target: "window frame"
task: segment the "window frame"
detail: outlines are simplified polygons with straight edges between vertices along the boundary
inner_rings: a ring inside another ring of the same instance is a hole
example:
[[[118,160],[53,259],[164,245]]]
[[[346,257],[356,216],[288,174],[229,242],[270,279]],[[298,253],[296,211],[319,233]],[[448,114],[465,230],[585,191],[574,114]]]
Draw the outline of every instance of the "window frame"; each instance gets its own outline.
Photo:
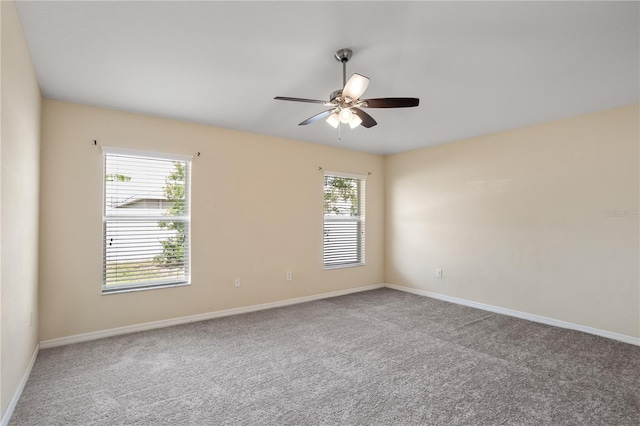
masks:
[[[355,267],[366,266],[366,183],[367,175],[354,173],[323,170],[323,211],[322,260],[323,270],[329,270]],[[327,217],[324,205],[325,187],[324,183],[327,176],[357,180],[357,184],[358,216],[353,216],[343,217],[342,219]],[[326,259],[327,237],[327,222],[337,222],[340,221],[351,221],[356,222],[357,231],[356,240],[357,260],[352,262],[336,263],[327,263]]]
[[[102,295],[184,286],[191,285],[191,262],[192,258],[191,249],[191,179],[193,156],[187,155],[138,150],[116,147],[102,146],[102,208],[102,267],[101,290]],[[185,258],[185,279],[171,279],[159,280],[138,284],[130,282],[107,286],[106,279],[107,257],[107,224],[117,222],[160,222],[167,221],[167,217],[178,221],[186,223],[186,238],[187,242]],[[154,160],[175,161],[185,163],[185,185],[184,192],[185,214],[180,216],[141,215],[137,214],[125,215],[107,215],[107,161],[109,155],[116,156]]]

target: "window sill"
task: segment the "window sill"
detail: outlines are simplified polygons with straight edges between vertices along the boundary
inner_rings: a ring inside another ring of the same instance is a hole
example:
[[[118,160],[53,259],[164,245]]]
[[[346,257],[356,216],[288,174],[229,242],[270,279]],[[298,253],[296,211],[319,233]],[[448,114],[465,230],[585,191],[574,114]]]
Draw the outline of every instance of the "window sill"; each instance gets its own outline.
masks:
[[[191,281],[187,282],[184,282],[168,284],[153,285],[142,287],[138,287],[124,288],[126,287],[111,289],[102,289],[102,295],[108,295],[126,293],[142,291],[163,289],[167,288],[182,287],[191,285]]]
[[[365,263],[352,263],[350,264],[337,265],[327,266],[323,266],[323,269],[326,270],[342,269],[347,268],[358,267],[365,266]]]

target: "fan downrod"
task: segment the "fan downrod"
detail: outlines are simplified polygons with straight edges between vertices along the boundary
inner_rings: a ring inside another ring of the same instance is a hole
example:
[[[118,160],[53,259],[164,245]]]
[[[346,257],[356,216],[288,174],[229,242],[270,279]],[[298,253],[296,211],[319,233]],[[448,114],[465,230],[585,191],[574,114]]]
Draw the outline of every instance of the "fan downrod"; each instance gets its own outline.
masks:
[[[335,54],[335,56],[336,60],[342,63],[343,73],[343,88],[346,84],[346,64],[351,58],[353,53],[351,49],[345,48],[338,50]],[[333,98],[333,93],[332,96]]]

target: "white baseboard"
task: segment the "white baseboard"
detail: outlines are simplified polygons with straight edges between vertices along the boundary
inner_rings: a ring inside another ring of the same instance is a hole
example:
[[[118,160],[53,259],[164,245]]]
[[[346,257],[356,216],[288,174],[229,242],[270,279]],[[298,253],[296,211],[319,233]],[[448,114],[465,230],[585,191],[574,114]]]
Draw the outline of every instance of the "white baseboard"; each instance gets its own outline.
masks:
[[[384,284],[370,285],[314,295],[255,305],[182,317],[145,323],[92,332],[41,341],[40,348],[45,349],[65,345],[77,343],[125,334],[160,328],[183,324],[239,314],[280,307],[340,296],[358,292],[367,291],[384,287]]]
[[[573,323],[528,313],[472,301],[422,290],[391,284],[385,284],[385,287],[449,302],[514,317],[557,327],[579,331],[635,345],[640,346],[640,338],[635,337],[595,328]]]
[[[35,348],[27,368],[23,375],[21,380],[10,402],[0,420],[0,426],[7,426],[12,416],[16,406],[19,400],[30,375],[38,354],[39,352],[39,344],[36,344]]]

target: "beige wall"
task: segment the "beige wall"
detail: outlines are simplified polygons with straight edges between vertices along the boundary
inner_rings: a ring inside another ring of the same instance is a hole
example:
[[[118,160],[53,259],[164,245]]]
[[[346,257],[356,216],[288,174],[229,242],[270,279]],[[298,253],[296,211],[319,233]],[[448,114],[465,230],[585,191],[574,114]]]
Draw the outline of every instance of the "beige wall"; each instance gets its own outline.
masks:
[[[38,340],[37,330],[38,236],[39,159],[41,96],[14,2],[1,1],[1,13],[1,167],[0,188],[1,206],[0,213],[1,229],[0,270],[1,328],[0,372],[1,410],[3,414],[28,367],[30,359]],[[34,316],[32,325],[30,320],[32,312]]]
[[[561,320],[640,338],[639,256],[639,107],[627,107],[385,157],[385,239],[385,276],[386,282]],[[617,210],[621,217],[608,217],[605,210]],[[436,268],[443,268],[443,278],[436,278]]]
[[[41,228],[40,340],[344,289],[384,281],[633,336],[640,336],[638,276],[638,185],[638,105],[386,157],[352,152],[298,142],[60,102],[45,99],[43,113]],[[186,287],[104,296],[100,295],[102,160],[99,148],[91,145],[92,138],[104,145],[190,154],[203,153],[193,161],[193,285]],[[317,166],[341,171],[372,172],[367,185],[367,267],[323,272],[321,265],[321,174]],[[629,211],[633,215],[608,217],[604,210]],[[383,223],[383,180],[386,193],[386,229]],[[293,270],[294,282],[286,283],[283,273]],[[444,279],[435,278],[436,267],[444,268]],[[242,278],[239,290],[232,285],[235,275]],[[384,272],[382,238],[386,236]]]
[[[49,339],[111,328],[323,293],[383,282],[383,157],[311,144],[49,100],[45,100],[43,106],[41,225],[40,340]],[[103,169],[101,149],[90,144],[94,138],[101,145],[195,155],[192,171],[192,286],[101,296],[102,228],[101,218]],[[373,172],[367,181],[366,266],[326,271],[322,270],[322,174],[318,166],[331,170],[359,173]],[[285,282],[285,271],[293,271],[293,282]],[[241,288],[234,288],[233,282],[235,276],[241,277]]]

